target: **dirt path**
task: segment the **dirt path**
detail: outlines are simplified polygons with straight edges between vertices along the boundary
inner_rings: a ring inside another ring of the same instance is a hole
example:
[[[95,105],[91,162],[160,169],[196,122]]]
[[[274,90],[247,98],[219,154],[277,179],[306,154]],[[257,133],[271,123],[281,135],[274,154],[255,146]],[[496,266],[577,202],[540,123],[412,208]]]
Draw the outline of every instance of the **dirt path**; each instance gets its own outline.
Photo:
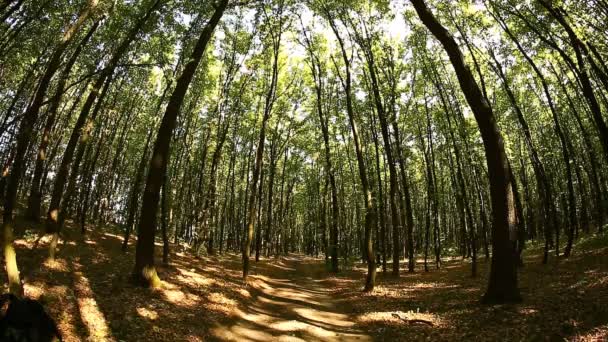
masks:
[[[212,329],[212,334],[217,340],[240,341],[372,341],[370,337],[355,327],[354,318],[349,315],[349,308],[332,298],[331,291],[323,284],[324,278],[327,274],[319,260],[306,259],[299,257],[283,258],[279,263],[258,266],[252,271],[257,272],[249,289],[251,303],[242,311],[237,312],[233,323]]]

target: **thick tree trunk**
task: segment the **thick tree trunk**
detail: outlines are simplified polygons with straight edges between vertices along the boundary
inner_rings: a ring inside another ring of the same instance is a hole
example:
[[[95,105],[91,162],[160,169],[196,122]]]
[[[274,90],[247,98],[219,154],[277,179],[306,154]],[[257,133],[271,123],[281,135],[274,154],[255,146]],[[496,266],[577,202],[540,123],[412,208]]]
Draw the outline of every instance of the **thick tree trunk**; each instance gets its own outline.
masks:
[[[187,91],[215,29],[221,18],[228,4],[228,0],[222,0],[215,9],[214,13],[203,29],[195,46],[191,56],[182,73],[176,82],[176,86],[171,96],[159,128],[151,159],[144,193],[138,233],[135,266],[132,274],[135,282],[143,286],[157,287],[161,284],[154,266],[154,244],[157,216],[161,186],[167,171],[171,139],[178,115]]]
[[[493,232],[492,237],[493,253],[488,288],[482,300],[487,303],[521,302],[521,297],[517,286],[516,229],[514,202],[509,171],[509,167],[503,141],[492,109],[485,99],[470,70],[465,63],[461,51],[453,37],[434,16],[423,0],[411,0],[420,18],[425,25],[441,43],[446,51],[454,68],[463,92],[473,112],[480,129],[485,150],[488,167],[492,205]]]
[[[169,265],[169,260],[170,248],[168,235],[169,215],[169,207],[168,209],[169,201],[169,193],[168,178],[166,174],[165,176],[162,187],[161,212],[161,226],[163,245],[162,261],[163,265]]]

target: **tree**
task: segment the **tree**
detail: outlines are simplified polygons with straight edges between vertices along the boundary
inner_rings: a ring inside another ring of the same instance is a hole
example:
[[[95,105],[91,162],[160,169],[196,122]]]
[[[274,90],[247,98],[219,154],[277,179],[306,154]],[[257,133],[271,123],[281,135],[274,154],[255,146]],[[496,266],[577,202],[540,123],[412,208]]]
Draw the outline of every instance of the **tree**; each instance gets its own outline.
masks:
[[[331,193],[331,199],[332,207],[331,211],[330,248],[328,252],[331,256],[331,266],[333,272],[338,272],[338,224],[339,214],[338,192],[336,183],[336,179],[332,162],[330,146],[329,129],[329,117],[324,113],[323,106],[323,102],[324,98],[323,94],[325,78],[325,69],[315,51],[315,47],[312,42],[312,38],[309,37],[304,29],[304,36],[305,42],[309,56],[309,65],[313,78],[316,97],[316,108],[318,115],[325,148],[325,160]]]
[[[514,198],[511,188],[511,182],[508,162],[502,138],[497,126],[492,108],[482,95],[471,71],[465,63],[460,49],[452,36],[434,16],[423,0],[411,0],[422,22],[441,43],[449,56],[458,78],[462,90],[473,112],[482,135],[486,156],[489,175],[492,206],[492,263],[488,288],[482,300],[487,303],[516,302],[522,300],[517,285],[517,274],[515,252],[515,217]]]
[[[364,198],[365,210],[365,235],[364,242],[368,269],[365,284],[364,290],[368,292],[372,291],[375,285],[376,269],[375,258],[373,250],[372,230],[376,223],[376,213],[374,207],[374,200],[368,179],[365,161],[362,150],[361,143],[357,126],[355,119],[352,97],[351,57],[348,55],[344,41],[340,34],[333,15],[328,8],[323,8],[324,13],[339,44],[341,54],[344,65],[344,71],[338,73],[343,88],[346,101],[346,109],[354,143],[360,180],[362,184],[362,194]]]
[[[214,30],[228,6],[228,0],[222,0],[215,4],[213,14],[205,25],[198,39],[190,57],[176,83],[175,88],[169,100],[158,131],[156,141],[154,145],[150,162],[143,199],[141,215],[140,215],[135,265],[133,272],[134,281],[142,286],[155,287],[160,286],[160,282],[154,266],[154,244],[157,216],[161,187],[166,174],[169,155],[169,149],[175,123],[184,99],[184,97],[202,59],[207,46],[212,37]]]
[[[92,14],[97,5],[97,1],[90,1],[83,9],[75,21],[67,26],[64,34],[48,62],[44,74],[40,80],[34,97],[32,102],[23,115],[16,138],[17,144],[12,167],[8,181],[7,193],[4,206],[3,221],[3,241],[4,255],[9,282],[9,288],[10,292],[16,295],[22,295],[23,290],[20,283],[18,270],[15,253],[12,244],[12,230],[13,212],[16,202],[19,185],[22,175],[25,162],[25,154],[37,120],[49,85],[60,65],[63,54],[80,28]]]
[[[256,206],[257,198],[262,196],[255,193],[262,188],[258,183],[263,163],[264,148],[266,137],[266,127],[271,115],[276,98],[279,73],[279,58],[281,43],[281,38],[283,33],[285,21],[284,12],[285,4],[282,0],[275,9],[273,8],[273,16],[277,19],[277,23],[270,23],[269,34],[271,40],[272,50],[272,61],[270,81],[265,97],[263,114],[257,147],[255,156],[253,172],[250,188],[250,196],[248,202],[246,235],[242,250],[243,268],[243,281],[247,283],[250,266],[250,260],[251,244],[253,239],[256,211]],[[269,21],[269,15],[264,8],[264,14]]]

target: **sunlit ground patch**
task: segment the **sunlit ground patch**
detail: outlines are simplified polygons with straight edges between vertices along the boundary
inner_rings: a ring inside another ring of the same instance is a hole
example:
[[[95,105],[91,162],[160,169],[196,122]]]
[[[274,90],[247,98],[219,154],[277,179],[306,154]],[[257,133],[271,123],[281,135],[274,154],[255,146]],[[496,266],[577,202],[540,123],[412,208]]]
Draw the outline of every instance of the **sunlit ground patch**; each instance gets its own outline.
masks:
[[[68,272],[68,266],[66,261],[62,259],[53,259],[55,260],[46,259],[43,263],[44,267],[50,270],[62,272]]]
[[[113,341],[114,339],[111,334],[105,317],[103,313],[100,309],[94,297],[93,291],[90,286],[88,278],[84,276],[81,272],[76,271],[74,274],[74,284],[80,316],[87,329],[90,341]]]
[[[182,291],[179,286],[165,281],[163,281],[163,286],[159,291],[162,293],[166,300],[170,302],[175,305],[186,307],[193,307],[198,303],[200,299],[198,296]]]
[[[237,302],[231,299],[227,298],[224,294],[216,292],[214,292],[207,296],[208,300],[216,304],[219,304],[227,306],[233,306],[237,305]]]
[[[576,341],[602,342],[608,340],[608,324],[604,324],[604,325],[596,327],[590,330],[576,335],[575,338]]]
[[[518,312],[523,315],[534,315],[539,313],[537,309],[529,307],[520,307],[522,308],[518,308]]]
[[[236,290],[238,291],[237,292],[242,296],[246,298],[251,298],[251,294],[248,290],[240,288]]]
[[[204,276],[199,273],[196,273],[194,269],[186,270],[181,268],[177,268],[177,269],[181,275],[179,275],[175,278],[178,280],[185,283],[193,283],[200,286],[209,286],[215,284],[216,281],[214,279]]]
[[[328,311],[323,311],[307,307],[303,307],[301,308],[294,308],[293,311],[297,313],[302,317],[310,321],[320,323],[321,325],[337,327],[352,327],[354,324],[347,315]]]
[[[361,322],[366,323],[393,323],[406,324],[405,320],[406,321],[413,320],[422,320],[427,321],[433,324],[433,326],[439,326],[443,325],[443,320],[438,316],[434,314],[428,313],[422,313],[411,311],[407,312],[399,311],[377,311],[375,312],[371,312],[360,315],[356,318]]]
[[[158,319],[159,316],[157,311],[153,310],[143,307],[138,307],[136,310],[139,315],[150,320],[154,320]]]

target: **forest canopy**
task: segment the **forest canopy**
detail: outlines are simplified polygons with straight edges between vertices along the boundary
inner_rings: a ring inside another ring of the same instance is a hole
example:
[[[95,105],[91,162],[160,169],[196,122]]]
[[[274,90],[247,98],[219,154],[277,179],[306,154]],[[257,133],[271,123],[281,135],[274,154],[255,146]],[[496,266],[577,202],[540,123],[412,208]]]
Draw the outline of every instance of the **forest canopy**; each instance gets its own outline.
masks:
[[[184,248],[193,256],[241,254],[243,281],[247,283],[253,260],[296,253],[324,257],[329,271],[336,273],[360,261],[368,268],[361,285],[367,292],[374,290],[377,270],[393,274],[441,269],[443,257],[459,256],[470,260],[469,273],[477,277],[479,259],[491,260],[484,303],[510,303],[522,301],[517,279],[527,244],[539,245],[545,265],[553,257],[570,257],[578,237],[602,232],[608,212],[608,2],[604,0],[484,0],[464,1],[213,0],[72,0],[58,1],[0,0],[0,190],[3,201],[3,254],[10,293],[23,295],[23,285],[13,241],[30,231],[48,238],[48,258],[54,259],[67,230],[83,235],[108,231],[121,236],[123,252],[134,248],[131,280],[144,287],[160,287],[154,241],[162,243],[162,264],[169,264],[175,248]],[[23,228],[21,220],[37,224]]]

